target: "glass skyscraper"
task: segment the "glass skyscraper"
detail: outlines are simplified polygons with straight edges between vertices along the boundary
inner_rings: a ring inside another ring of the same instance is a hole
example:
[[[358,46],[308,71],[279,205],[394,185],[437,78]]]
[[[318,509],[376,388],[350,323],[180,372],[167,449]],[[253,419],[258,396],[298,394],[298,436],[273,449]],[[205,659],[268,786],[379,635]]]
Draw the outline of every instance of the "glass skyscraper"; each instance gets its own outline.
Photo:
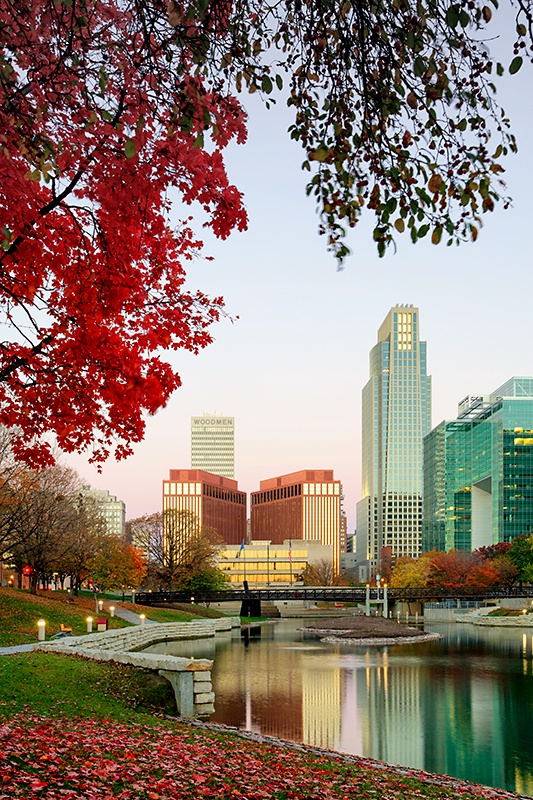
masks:
[[[390,310],[378,332],[378,341],[370,353],[370,378],[362,392],[362,499],[357,505],[357,564],[367,566],[367,573],[359,567],[360,578],[368,577],[373,569],[379,569],[384,547],[392,558],[406,555],[417,557],[421,551],[422,497],[422,443],[431,426],[431,378],[427,374],[426,343],[420,341],[419,310],[411,305],[397,305]]]
[[[451,421],[444,421],[428,434],[424,441],[424,487],[423,550],[468,550],[512,540],[516,535],[533,532],[533,377],[514,377],[489,395],[467,397],[459,405],[458,419]]]

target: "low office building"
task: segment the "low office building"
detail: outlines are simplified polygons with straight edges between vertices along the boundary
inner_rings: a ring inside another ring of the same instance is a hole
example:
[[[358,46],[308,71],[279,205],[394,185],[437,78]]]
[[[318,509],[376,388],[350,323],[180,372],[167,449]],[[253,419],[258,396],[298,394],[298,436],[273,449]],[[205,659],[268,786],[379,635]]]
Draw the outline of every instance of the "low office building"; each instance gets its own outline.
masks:
[[[232,584],[241,584],[246,580],[251,585],[290,585],[301,583],[302,575],[308,564],[314,564],[331,560],[331,548],[318,542],[312,542],[296,540],[287,540],[281,544],[275,544],[270,541],[255,541],[235,547],[220,548],[218,559],[218,566]]]
[[[193,512],[200,526],[214,529],[222,540],[227,544],[239,544],[246,538],[246,493],[238,490],[238,483],[234,480],[200,470],[178,470],[169,471],[169,479],[163,481],[163,512],[172,510]]]
[[[519,378],[514,377],[489,395],[470,396],[461,401],[457,420],[442,422],[424,438],[424,489],[423,548],[425,552],[434,549],[448,551],[454,549],[474,550],[480,547],[510,541],[518,535],[533,532],[533,377]]]
[[[330,556],[335,572],[340,571],[341,501],[341,482],[334,479],[333,470],[303,470],[297,472],[261,481],[259,491],[251,494],[251,531],[252,541],[269,540],[274,544],[280,544],[286,541],[302,540],[308,542],[314,541],[329,547]]]

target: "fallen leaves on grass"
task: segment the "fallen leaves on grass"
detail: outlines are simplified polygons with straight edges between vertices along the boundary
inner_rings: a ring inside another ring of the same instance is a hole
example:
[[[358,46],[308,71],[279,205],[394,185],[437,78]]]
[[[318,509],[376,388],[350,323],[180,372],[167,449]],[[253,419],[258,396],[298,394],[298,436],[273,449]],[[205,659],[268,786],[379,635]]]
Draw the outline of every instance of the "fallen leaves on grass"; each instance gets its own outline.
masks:
[[[126,724],[94,719],[49,719],[29,715],[0,725],[0,798],[23,797],[28,799],[69,800],[81,797],[91,800],[192,800],[200,796],[220,800],[365,800],[412,800],[417,797],[438,800],[460,796],[467,800],[510,798],[510,793],[450,781],[450,785],[434,785],[415,771],[406,775],[390,774],[364,758],[352,764],[270,745],[260,744],[229,735],[218,735],[182,724],[159,723],[148,726],[136,723]]]

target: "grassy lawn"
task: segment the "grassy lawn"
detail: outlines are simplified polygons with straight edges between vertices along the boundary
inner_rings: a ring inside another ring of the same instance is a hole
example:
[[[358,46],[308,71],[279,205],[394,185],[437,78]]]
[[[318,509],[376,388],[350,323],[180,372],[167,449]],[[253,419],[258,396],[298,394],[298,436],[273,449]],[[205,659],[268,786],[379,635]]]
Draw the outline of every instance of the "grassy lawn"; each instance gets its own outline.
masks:
[[[500,607],[495,609],[494,611],[489,612],[488,616],[493,617],[520,617],[524,615],[522,610],[516,609],[512,609]],[[526,608],[527,614],[533,613],[533,608]]]
[[[0,588],[0,647],[37,642],[37,619],[45,618],[47,639],[58,631],[60,624],[71,627],[74,635],[81,635],[87,632],[86,616],[93,616],[93,630],[96,630],[95,616],[108,618],[109,628],[125,627],[131,624],[115,616],[111,618],[109,609],[111,605],[128,609],[138,614],[144,613],[148,619],[158,622],[181,622],[209,618],[225,617],[220,611],[195,605],[185,605],[172,608],[157,608],[141,606],[127,602],[123,603],[115,597],[108,598],[98,595],[104,602],[104,609],[96,614],[94,594],[90,593],[82,593],[76,597],[69,598],[66,592],[48,592],[41,591],[35,596],[24,590]]]
[[[132,713],[148,719],[155,714],[176,713],[174,694],[169,683],[153,673],[128,666],[90,661],[71,656],[36,652],[0,656],[0,717],[11,717],[16,718],[29,712],[46,716],[61,717],[65,715],[94,716],[122,721],[132,719]]]
[[[160,623],[171,622],[185,622],[208,618],[213,619],[227,616],[220,611],[202,606],[191,604],[176,604],[171,608],[163,608],[127,603],[120,603],[121,606],[137,613],[144,613],[146,618]]]
[[[0,588],[0,646],[8,646],[37,642],[37,621],[40,617],[46,621],[47,638],[58,631],[61,623],[72,628],[73,634],[80,635],[87,632],[86,619],[89,615],[96,619],[94,599],[89,597],[72,598],[72,602],[67,602],[68,594],[61,592],[39,592],[37,596],[32,596],[26,591],[4,588]],[[109,612],[99,612],[98,616],[108,617],[110,628],[124,627],[129,624],[118,618],[109,618]]]

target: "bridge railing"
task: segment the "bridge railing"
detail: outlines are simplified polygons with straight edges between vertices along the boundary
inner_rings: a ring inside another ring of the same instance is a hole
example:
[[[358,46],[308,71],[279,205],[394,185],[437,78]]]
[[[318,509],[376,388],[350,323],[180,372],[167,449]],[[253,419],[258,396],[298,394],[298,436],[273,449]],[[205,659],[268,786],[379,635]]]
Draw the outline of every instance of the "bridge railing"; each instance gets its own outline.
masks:
[[[241,602],[247,599],[272,600],[300,600],[314,602],[319,601],[353,603],[365,603],[367,587],[317,587],[299,586],[279,588],[265,587],[258,588],[221,590],[194,594],[193,598],[189,592],[162,591],[158,592],[136,592],[135,602],[142,605],[162,605],[170,603],[211,602],[226,602],[230,601]],[[370,587],[370,599],[379,599],[387,591],[389,603],[399,601],[436,601],[450,599],[463,599],[476,600],[520,597],[533,598],[533,586],[491,589],[461,586],[463,587],[386,588]]]

